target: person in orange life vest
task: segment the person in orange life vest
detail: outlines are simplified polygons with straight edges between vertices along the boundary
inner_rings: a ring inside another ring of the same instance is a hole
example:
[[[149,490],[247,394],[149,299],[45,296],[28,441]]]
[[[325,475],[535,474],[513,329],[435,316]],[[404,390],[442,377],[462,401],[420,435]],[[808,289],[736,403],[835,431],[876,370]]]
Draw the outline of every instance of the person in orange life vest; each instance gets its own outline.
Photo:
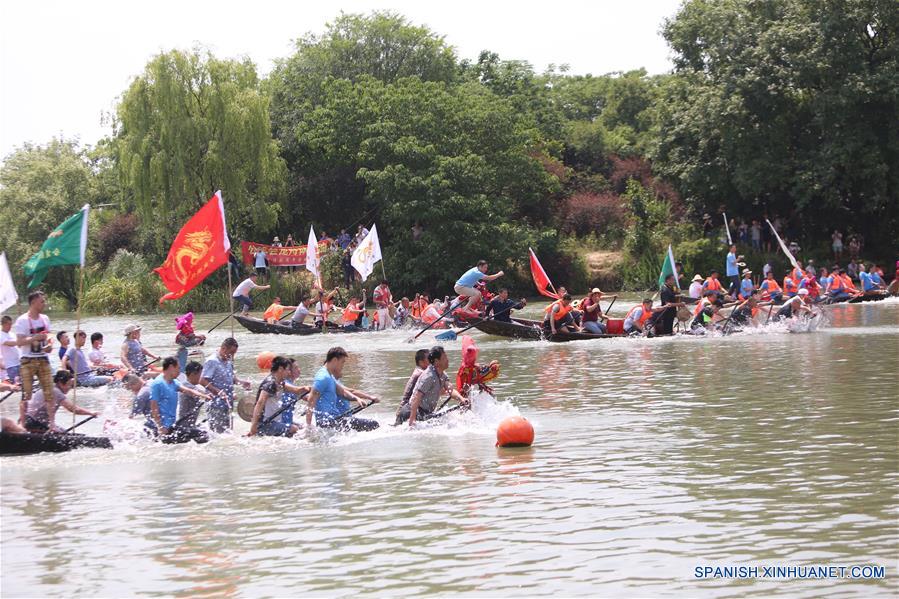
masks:
[[[376,314],[378,326],[374,328],[377,330],[383,330],[387,328],[389,322],[391,321],[390,314],[392,307],[392,295],[387,282],[385,278],[374,290],[373,293],[373,300],[376,306]]]
[[[285,310],[296,310],[297,306],[282,306],[280,297],[275,297],[272,303],[265,311],[263,315],[263,319],[270,324],[276,324],[281,318]]]
[[[351,331],[359,330],[360,321],[365,311],[364,306],[364,301],[355,296],[351,296],[346,307],[342,309],[342,314],[341,325],[343,329]],[[364,299],[365,290],[363,290],[363,297]]]
[[[863,294],[855,286],[850,276],[842,269],[840,269],[840,277],[846,290],[850,295],[855,296]]]
[[[410,305],[409,312],[409,316],[413,322],[421,321],[422,315],[428,303],[423,295],[416,293],[416,294]]]
[[[784,277],[783,282],[783,290],[784,294],[787,298],[791,298],[796,296],[798,291],[798,281],[794,280],[791,272]]]
[[[759,302],[761,294],[760,290],[754,290],[745,301],[733,310],[730,317],[730,321],[733,325],[738,327],[752,324],[753,320],[758,313],[760,304]]]
[[[581,309],[580,303],[577,299],[571,302],[571,315],[574,322],[577,326],[582,328],[582,320],[583,312]],[[557,288],[557,293],[556,298],[561,299],[564,295],[569,293],[564,285]]]
[[[580,327],[575,323],[572,313],[571,296],[566,292],[561,298],[547,307],[543,324],[544,330],[547,334],[554,334],[561,332],[581,331]]]
[[[647,321],[652,317],[653,311],[652,306],[653,300],[650,298],[645,298],[640,305],[636,306],[629,311],[626,316],[623,325],[625,333],[629,335],[636,335],[645,333],[647,329]]]
[[[827,293],[832,301],[841,301],[847,299],[850,295],[849,291],[846,287],[844,280],[841,276],[842,269],[834,268],[831,273],[830,282],[827,289]]]
[[[456,389],[462,396],[469,397],[470,389],[476,384],[479,390],[493,395],[493,391],[486,383],[496,378],[499,374],[500,366],[498,361],[494,360],[487,365],[480,365],[476,363],[479,350],[470,336],[462,335],[462,362],[457,373],[456,384]]]
[[[704,282],[703,287],[704,292],[713,291],[721,298],[730,298],[725,291],[719,279],[719,272],[716,270],[712,270]]]
[[[766,280],[763,280],[759,288],[762,293],[762,299],[766,301],[770,300],[778,303],[782,298],[784,292],[774,277],[773,272],[769,271],[766,276]]]

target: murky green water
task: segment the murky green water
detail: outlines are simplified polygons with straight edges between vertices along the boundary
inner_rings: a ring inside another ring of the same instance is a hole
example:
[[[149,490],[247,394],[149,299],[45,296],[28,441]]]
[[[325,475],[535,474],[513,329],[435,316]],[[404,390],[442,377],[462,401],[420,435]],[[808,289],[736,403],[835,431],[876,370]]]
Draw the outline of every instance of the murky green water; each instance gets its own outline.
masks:
[[[503,371],[495,386],[499,404],[481,400],[476,411],[440,428],[412,432],[388,426],[314,445],[304,440],[220,438],[205,446],[161,446],[122,439],[139,428],[136,421],[118,427],[116,449],[2,459],[1,555],[3,596],[298,596],[410,595],[701,596],[895,596],[899,588],[899,500],[899,300],[832,308],[829,326],[804,335],[777,329],[714,339],[604,340],[563,344],[501,340],[476,334],[483,360],[500,359]],[[256,336],[239,330],[238,370],[259,381],[253,357],[265,348],[295,356],[310,378],[330,344],[340,343],[352,353],[345,381],[383,396],[385,404],[365,411],[387,426],[412,365],[412,350],[434,342],[428,332],[417,345],[406,345],[407,332],[311,338]],[[708,565],[850,565],[873,564],[886,567],[884,580],[700,580],[693,568]],[[503,450],[494,447],[494,427],[504,416],[521,412],[536,425],[536,443],[531,449]],[[144,343],[157,353],[173,348],[174,328],[170,318],[135,319],[145,326]],[[123,422],[123,403],[115,392],[79,392],[79,401],[105,410],[105,416]],[[128,319],[89,318],[84,328],[105,332],[111,354]],[[199,318],[198,331],[219,320],[211,314]],[[459,341],[451,344],[451,369],[457,368]],[[72,328],[72,320],[56,317],[54,328]],[[228,332],[220,329],[210,337],[213,348]],[[16,402],[5,402],[0,412],[13,415]],[[102,424],[91,422],[86,432],[100,432]]]

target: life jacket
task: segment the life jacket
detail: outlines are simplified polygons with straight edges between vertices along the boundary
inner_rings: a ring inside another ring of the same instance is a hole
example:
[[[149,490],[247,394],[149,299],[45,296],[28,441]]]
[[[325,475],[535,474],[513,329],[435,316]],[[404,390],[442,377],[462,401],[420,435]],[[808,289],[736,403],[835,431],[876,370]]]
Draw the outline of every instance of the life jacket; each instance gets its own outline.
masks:
[[[648,310],[644,309],[640,317],[637,322],[642,325],[649,319],[652,314],[651,309]],[[637,309],[643,307],[642,304],[632,308],[626,315],[625,320],[628,320]]]
[[[771,294],[776,293],[782,293],[782,289],[775,279],[766,279],[761,283],[760,288],[763,288],[762,300],[768,300],[771,298]]]
[[[809,292],[809,296],[812,298],[817,298],[819,295],[820,287],[817,282],[818,281],[814,281],[809,277],[805,277],[800,284],[800,286],[806,288]]]
[[[263,315],[263,319],[266,320],[272,319],[279,320],[283,314],[284,308],[282,304],[277,304],[273,303],[266,309]]]
[[[711,277],[708,277],[705,282],[705,286],[707,290],[718,291],[723,291],[723,288],[719,280]]]
[[[702,312],[706,306],[711,305],[711,303],[706,298],[702,298],[699,302],[697,302],[696,306],[693,311],[694,318],[699,316]],[[628,316],[631,315],[629,311]]]
[[[840,276],[840,277],[845,288],[850,291],[855,291],[856,289],[851,279],[848,274],[844,274]]]
[[[379,286],[374,290],[372,298],[376,305],[380,303],[385,304],[388,302],[390,295],[389,288]]]
[[[550,304],[545,310],[546,318],[548,318],[552,313],[554,306],[558,305],[559,309],[553,318],[557,322],[562,320],[571,312],[573,308],[570,303],[567,307],[562,304],[562,300],[558,300]]]
[[[786,294],[791,295],[795,295],[798,291],[798,285],[794,279],[790,276],[785,276],[783,283],[783,289]]]
[[[363,309],[358,307],[358,303],[348,305],[343,312],[343,320],[344,324],[354,324],[361,314],[363,313]]]
[[[412,318],[420,320],[422,315],[423,310],[426,305],[423,300],[419,299],[412,302],[410,306],[410,315]]]
[[[440,316],[440,312],[436,308],[433,303],[427,305],[423,311],[422,316],[422,322],[429,325],[435,322]]]
[[[838,293],[844,291],[844,283],[842,278],[838,274],[831,276],[830,287],[829,291],[832,293]]]

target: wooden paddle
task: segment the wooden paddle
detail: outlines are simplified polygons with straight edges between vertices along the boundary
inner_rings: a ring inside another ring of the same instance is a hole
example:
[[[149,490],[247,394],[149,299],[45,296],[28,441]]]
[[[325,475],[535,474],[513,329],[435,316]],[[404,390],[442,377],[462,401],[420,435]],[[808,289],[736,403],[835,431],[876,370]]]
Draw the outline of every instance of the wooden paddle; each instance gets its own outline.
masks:
[[[98,417],[94,415],[88,417],[69,428],[63,431],[62,430],[62,434],[67,434],[89,421]]]
[[[439,322],[453,310],[458,306],[454,301],[450,303],[449,308],[437,319],[418,333],[412,337],[406,340],[406,343],[412,343],[420,336]]]
[[[1,398],[0,399],[0,403],[1,403],[18,391],[14,390],[12,390]]]
[[[210,329],[206,332],[209,334],[221,325],[227,320],[235,315],[243,309],[241,308],[231,313]]]
[[[292,408],[301,400],[309,394],[308,390],[302,394],[295,399],[285,404],[271,416],[263,421],[260,426],[263,426],[268,424],[287,410]]]

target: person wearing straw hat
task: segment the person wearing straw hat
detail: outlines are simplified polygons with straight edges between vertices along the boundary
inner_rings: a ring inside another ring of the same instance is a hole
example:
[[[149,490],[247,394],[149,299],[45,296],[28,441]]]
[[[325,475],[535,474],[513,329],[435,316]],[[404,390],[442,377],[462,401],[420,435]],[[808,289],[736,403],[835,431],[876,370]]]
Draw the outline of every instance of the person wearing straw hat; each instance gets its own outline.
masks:
[[[125,338],[121,350],[121,359],[123,364],[128,370],[139,375],[144,375],[148,369],[146,358],[149,357],[155,360],[159,358],[143,347],[140,340],[142,326],[131,324],[125,327],[124,332]],[[152,376],[156,376],[155,372]]]
[[[585,332],[596,334],[606,334],[606,326],[604,322],[608,318],[603,314],[600,302],[603,296],[602,291],[598,288],[593,288],[588,296],[581,302],[580,307],[582,314],[582,325]]]
[[[693,278],[690,286],[688,292],[689,297],[695,299],[702,299],[703,286],[704,278],[700,274],[696,274]]]
[[[743,300],[748,300],[752,295],[756,288],[752,280],[752,276],[753,272],[747,268],[742,269],[742,279],[740,284],[739,297]]]

